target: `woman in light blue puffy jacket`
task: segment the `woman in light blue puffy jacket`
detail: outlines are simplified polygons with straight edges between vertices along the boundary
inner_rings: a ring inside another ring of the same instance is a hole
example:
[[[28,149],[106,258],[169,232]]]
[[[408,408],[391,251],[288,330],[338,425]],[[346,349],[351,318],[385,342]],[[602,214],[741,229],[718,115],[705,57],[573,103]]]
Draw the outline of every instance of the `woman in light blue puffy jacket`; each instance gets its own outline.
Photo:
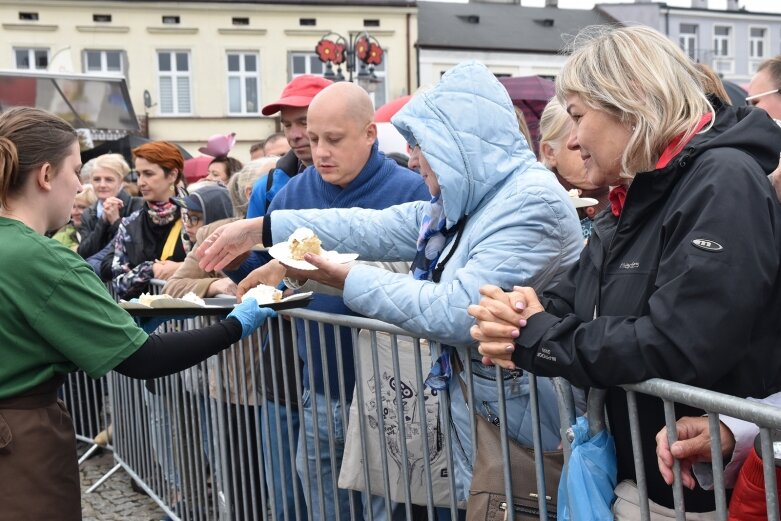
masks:
[[[306,277],[343,289],[344,302],[357,313],[400,326],[414,334],[452,346],[433,368],[430,383],[449,386],[456,437],[453,445],[458,500],[466,500],[470,483],[472,454],[469,413],[457,378],[450,378],[451,357],[472,358],[474,397],[479,414],[498,415],[495,368],[483,366],[468,331],[473,321],[466,312],[467,305],[480,301],[479,288],[488,282],[509,289],[516,285],[530,285],[541,291],[552,286],[578,258],[583,243],[576,212],[554,175],[540,164],[521,135],[508,92],[482,64],[467,61],[445,74],[436,86],[416,95],[392,120],[412,148],[410,166],[421,171],[434,197],[430,202],[412,202],[383,210],[345,209],[274,211],[264,227],[274,238],[264,237],[264,242],[285,240],[297,227],[309,227],[319,235],[324,249],[358,253],[361,259],[371,261],[413,261],[412,276],[364,264],[344,265],[331,263],[315,256],[310,261],[322,268],[317,272],[288,272],[288,276]],[[509,435],[526,445],[532,446],[528,378],[525,374],[505,372]],[[559,421],[557,405],[550,380],[539,378],[543,448],[554,449],[559,443]]]

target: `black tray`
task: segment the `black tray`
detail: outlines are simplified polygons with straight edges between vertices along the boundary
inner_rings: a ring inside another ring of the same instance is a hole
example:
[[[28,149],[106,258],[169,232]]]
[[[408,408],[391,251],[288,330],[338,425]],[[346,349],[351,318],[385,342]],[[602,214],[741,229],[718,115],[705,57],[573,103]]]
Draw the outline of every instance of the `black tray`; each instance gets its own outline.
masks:
[[[138,309],[140,308],[128,309],[124,308],[131,316],[140,318],[169,317],[172,319],[191,318],[201,316],[216,316],[223,317],[228,315],[233,309],[236,301],[235,298],[205,298],[204,300],[209,307],[197,307],[199,306],[176,308],[150,308]],[[305,307],[312,301],[312,295],[305,298],[259,305],[262,307],[267,307],[276,310],[282,310]]]

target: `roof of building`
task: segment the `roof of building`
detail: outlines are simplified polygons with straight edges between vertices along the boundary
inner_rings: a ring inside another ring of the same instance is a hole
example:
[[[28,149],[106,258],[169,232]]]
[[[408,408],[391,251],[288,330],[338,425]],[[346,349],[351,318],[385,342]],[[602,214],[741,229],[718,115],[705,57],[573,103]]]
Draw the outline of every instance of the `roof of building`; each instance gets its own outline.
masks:
[[[595,10],[525,7],[513,4],[420,2],[418,6],[419,32],[418,40],[420,48],[437,49],[481,50],[524,52],[557,53],[564,47],[566,35],[575,35],[581,28],[592,25],[617,22],[606,13]]]
[[[716,9],[706,7],[669,5],[664,1],[638,3],[633,0],[628,0],[624,2],[618,2],[607,4],[596,4],[594,9],[608,8],[616,6],[623,7],[629,6],[640,7],[654,6],[658,9],[666,9],[672,11],[680,11],[701,13],[705,15],[715,14],[721,17],[725,15],[733,15],[737,17],[763,16],[768,16],[779,17],[779,12],[748,11],[745,6],[735,9],[722,8]]]
[[[297,5],[347,6],[380,7],[417,7],[417,0],[313,0],[188,0],[180,3],[205,3],[246,4]],[[145,2],[148,3],[154,2],[159,4],[159,0],[119,0],[121,1],[139,3]]]

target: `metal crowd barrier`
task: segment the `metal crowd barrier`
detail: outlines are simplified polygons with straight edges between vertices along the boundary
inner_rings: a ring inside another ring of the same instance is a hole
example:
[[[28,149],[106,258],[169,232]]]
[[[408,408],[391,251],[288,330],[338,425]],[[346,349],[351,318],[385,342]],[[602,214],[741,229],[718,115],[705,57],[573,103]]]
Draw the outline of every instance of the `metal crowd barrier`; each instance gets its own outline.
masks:
[[[66,404],[72,417],[77,440],[89,445],[88,449],[83,453],[79,460],[80,465],[101,447],[94,439],[103,432],[105,442],[104,447],[111,450],[111,439],[105,432],[110,422],[110,400],[108,394],[107,377],[96,380],[89,377],[81,370],[68,375],[61,391],[62,399]]]
[[[113,426],[115,469],[123,468],[174,519],[198,520],[303,519],[448,519],[458,519],[460,508],[455,451],[466,441],[453,436],[449,390],[422,392],[431,361],[439,355],[441,346],[413,336],[397,327],[374,320],[297,309],[281,312],[256,333],[194,368],[153,382],[137,381],[112,373],[106,382]],[[538,400],[538,379],[528,374],[533,442],[536,454],[536,476],[515,472],[508,463],[511,416],[506,410],[505,386],[495,382],[496,404],[475,401],[475,387],[487,385],[473,374],[472,360],[465,358],[465,385],[469,412],[486,408],[500,429],[507,501],[505,519],[514,519],[512,480],[537,480],[539,491],[539,519],[551,519],[545,503],[540,418],[552,404]],[[631,417],[638,418],[633,394],[639,392],[663,399],[674,439],[673,401],[748,420],[763,427],[763,448],[772,452],[768,429],[781,429],[781,410],[670,382],[655,380],[627,387]],[[327,350],[314,351],[311,339],[316,338],[336,355],[335,372],[322,374],[324,393],[303,393],[303,380],[315,381],[316,373],[295,355],[298,334],[290,320],[303,321],[307,360],[319,355],[322,365],[328,362]],[[559,431],[566,459],[570,453],[566,433],[577,414],[572,389],[564,380],[554,379]],[[727,519],[718,439],[714,440],[714,471],[720,519]],[[207,317],[170,321],[162,326],[166,331],[200,328],[217,319]],[[592,427],[597,431],[605,425],[598,393],[593,393],[589,406]],[[770,512],[778,512],[771,456],[765,470]],[[675,467],[676,511],[683,520],[680,469]],[[638,484],[644,520],[650,519],[643,479]],[[305,436],[304,404],[311,404],[313,429]],[[296,465],[297,447],[315,459],[311,465]],[[473,419],[466,428],[473,447],[477,429]],[[638,476],[644,476],[642,457],[636,449]],[[342,385],[354,374],[355,391]],[[328,504],[328,496],[343,499]],[[348,363],[351,348],[354,368]],[[719,416],[710,414],[715,426]]]

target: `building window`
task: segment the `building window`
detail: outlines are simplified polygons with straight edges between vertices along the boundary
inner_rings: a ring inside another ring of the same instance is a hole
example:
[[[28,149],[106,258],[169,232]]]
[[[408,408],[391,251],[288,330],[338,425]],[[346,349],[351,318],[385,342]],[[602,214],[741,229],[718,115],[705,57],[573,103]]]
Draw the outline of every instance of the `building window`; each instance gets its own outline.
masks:
[[[93,22],[100,23],[110,23],[112,20],[112,15],[110,14],[93,14]]]
[[[158,51],[158,61],[159,101],[160,114],[171,115],[192,114],[191,97],[191,76],[189,52],[185,51]]]
[[[34,48],[19,48],[14,49],[15,61],[15,65],[16,69],[31,70],[46,70],[49,63],[49,53],[48,49]]]
[[[732,38],[732,26],[714,25],[713,52],[713,68],[718,73],[725,74],[730,74],[734,72],[734,62]]]
[[[162,16],[162,23],[168,25],[173,25],[180,24],[180,16],[176,15],[166,15]]]
[[[681,23],[679,31],[679,44],[681,49],[695,62],[699,61],[697,54],[698,52],[698,33],[698,26],[695,24],[689,24]]]
[[[124,66],[124,60],[122,51],[110,50],[84,50],[83,63],[84,72],[91,73],[123,74],[125,69]]]
[[[760,63],[765,59],[768,46],[767,39],[768,30],[766,28],[756,27],[749,27],[749,73],[754,75]]]
[[[258,101],[259,97],[259,61],[257,53],[239,52],[229,52],[227,56],[228,76],[228,97],[229,113],[235,115],[246,115],[250,114],[257,115],[259,111]]]
[[[314,52],[309,52],[307,53],[301,52],[290,54],[289,71],[290,71],[289,78],[291,80],[296,77],[305,74],[322,75],[324,71],[323,64]]]

